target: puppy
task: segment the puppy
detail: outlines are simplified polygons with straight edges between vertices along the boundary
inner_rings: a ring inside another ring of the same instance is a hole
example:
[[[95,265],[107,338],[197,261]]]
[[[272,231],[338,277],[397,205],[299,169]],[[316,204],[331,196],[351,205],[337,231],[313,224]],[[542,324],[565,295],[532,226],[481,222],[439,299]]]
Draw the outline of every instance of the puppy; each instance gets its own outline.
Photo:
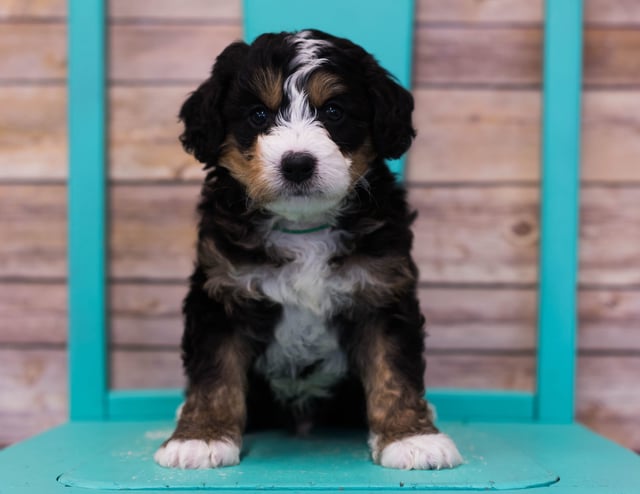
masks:
[[[216,60],[210,77],[185,102],[179,114],[185,128],[180,141],[209,170],[201,191],[197,260],[183,308],[185,319],[182,356],[188,383],[186,398],[175,431],[156,453],[155,460],[165,467],[206,468],[238,464],[244,429],[289,427],[303,433],[314,426],[368,426],[372,459],[386,468],[423,469],[453,467],[462,461],[454,442],[434,426],[424,398],[423,320],[416,295],[418,271],[410,255],[412,236],[410,226],[415,215],[409,211],[403,190],[383,161],[403,155],[415,135],[411,119],[413,99],[365,50],[349,41],[313,29],[294,33],[264,34],[249,45],[239,41],[228,46]]]

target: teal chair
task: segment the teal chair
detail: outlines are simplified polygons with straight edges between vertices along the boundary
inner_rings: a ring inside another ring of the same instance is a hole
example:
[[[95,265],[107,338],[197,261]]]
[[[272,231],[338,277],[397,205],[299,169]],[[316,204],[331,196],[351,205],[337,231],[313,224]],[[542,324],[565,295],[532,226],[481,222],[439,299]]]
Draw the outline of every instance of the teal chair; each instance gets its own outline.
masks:
[[[328,433],[300,440],[278,432],[247,436],[243,461],[239,466],[207,471],[164,470],[153,463],[153,452],[172,430],[172,417],[181,399],[180,390],[147,390],[113,391],[108,389],[105,290],[105,146],[104,6],[102,1],[70,0],[69,113],[70,118],[69,241],[70,331],[69,336],[70,422],[0,452],[0,493],[85,493],[95,490],[144,490],[151,493],[179,490],[215,489],[221,492],[267,490],[279,492],[355,490],[365,491],[434,490],[448,491],[546,489],[552,493],[640,493],[640,458],[574,423],[577,246],[578,226],[580,89],[581,79],[581,0],[547,0],[545,31],[544,94],[540,279],[537,385],[534,393],[432,389],[428,394],[443,420],[439,425],[455,438],[467,462],[455,470],[406,472],[379,468],[370,462],[363,435]],[[368,47],[407,86],[409,82],[414,1],[328,0],[304,3],[296,0],[245,0],[246,38],[253,39],[259,32],[313,26],[347,36]],[[402,161],[391,164],[401,176]],[[384,30],[370,28],[384,23]]]

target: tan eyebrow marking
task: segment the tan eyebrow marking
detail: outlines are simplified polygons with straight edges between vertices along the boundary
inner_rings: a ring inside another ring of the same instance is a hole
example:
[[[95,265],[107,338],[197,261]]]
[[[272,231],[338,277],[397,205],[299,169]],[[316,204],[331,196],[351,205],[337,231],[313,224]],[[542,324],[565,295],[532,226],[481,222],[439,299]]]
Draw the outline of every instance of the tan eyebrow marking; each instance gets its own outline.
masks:
[[[329,72],[321,70],[312,74],[307,84],[307,91],[310,103],[317,108],[321,107],[329,99],[345,92],[346,92],[347,88],[338,76]]]
[[[282,73],[270,67],[258,69],[254,74],[250,83],[256,94],[270,110],[275,111],[280,107],[283,97],[283,77]]]

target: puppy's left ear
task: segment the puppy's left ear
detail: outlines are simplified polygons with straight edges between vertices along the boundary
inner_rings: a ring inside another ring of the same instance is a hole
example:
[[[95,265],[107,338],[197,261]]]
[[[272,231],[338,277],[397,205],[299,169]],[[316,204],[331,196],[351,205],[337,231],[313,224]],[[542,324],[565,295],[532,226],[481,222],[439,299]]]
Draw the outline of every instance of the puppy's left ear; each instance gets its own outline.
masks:
[[[414,101],[411,93],[402,87],[391,74],[381,67],[370,55],[365,62],[368,66],[369,93],[374,114],[372,128],[374,145],[379,154],[384,158],[391,159],[398,158],[408,150],[413,139],[416,135],[412,122],[412,113],[414,106]]]

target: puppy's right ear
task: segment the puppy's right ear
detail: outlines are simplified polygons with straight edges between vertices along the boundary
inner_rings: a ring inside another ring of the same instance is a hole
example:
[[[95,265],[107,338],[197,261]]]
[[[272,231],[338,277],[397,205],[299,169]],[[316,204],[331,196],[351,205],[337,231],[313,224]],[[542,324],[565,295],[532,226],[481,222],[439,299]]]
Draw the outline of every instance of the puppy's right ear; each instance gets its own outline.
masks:
[[[187,152],[192,153],[197,160],[205,164],[205,169],[215,165],[226,134],[225,122],[221,115],[222,105],[231,83],[242,65],[249,47],[245,42],[235,42],[227,47],[217,58],[211,72],[211,76],[192,93],[182,106],[178,117],[184,123],[184,130],[180,137],[180,141]]]

